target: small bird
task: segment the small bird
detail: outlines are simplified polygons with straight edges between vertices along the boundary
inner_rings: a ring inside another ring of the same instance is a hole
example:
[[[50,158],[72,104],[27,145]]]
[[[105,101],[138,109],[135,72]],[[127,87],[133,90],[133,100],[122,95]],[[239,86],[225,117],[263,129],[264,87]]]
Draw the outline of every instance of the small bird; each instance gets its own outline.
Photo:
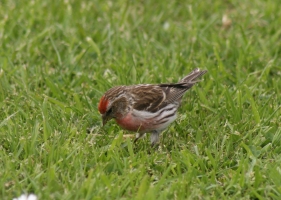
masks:
[[[101,98],[98,107],[98,109],[102,117],[103,126],[110,120],[113,118],[121,128],[138,133],[134,142],[143,137],[147,133],[151,133],[151,145],[153,146],[159,143],[159,134],[165,129],[176,119],[176,113],[180,105],[181,100],[185,92],[199,81],[195,80],[203,75],[208,71],[196,68],[191,73],[186,76],[178,83],[162,84],[143,84],[127,86],[123,85],[114,87],[108,90]]]

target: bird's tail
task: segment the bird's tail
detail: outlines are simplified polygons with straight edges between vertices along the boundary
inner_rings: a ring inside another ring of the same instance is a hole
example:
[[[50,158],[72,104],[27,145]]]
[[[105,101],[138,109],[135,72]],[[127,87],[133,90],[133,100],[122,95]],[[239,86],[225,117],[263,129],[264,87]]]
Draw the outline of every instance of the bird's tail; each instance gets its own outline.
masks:
[[[180,101],[181,98],[186,91],[192,87],[195,83],[200,82],[196,79],[198,78],[205,74],[207,71],[208,70],[204,70],[200,71],[200,69],[196,68],[189,74],[183,78],[180,82],[172,84],[160,84],[159,86],[166,89],[164,89],[167,96],[166,98],[166,102],[167,104],[172,103],[176,101]]]
[[[182,79],[179,83],[185,83],[192,84],[192,85],[196,83],[197,82],[199,81],[197,80],[195,80],[205,74],[208,71],[206,70],[202,70],[201,72],[201,70],[197,68],[195,69],[189,74]]]

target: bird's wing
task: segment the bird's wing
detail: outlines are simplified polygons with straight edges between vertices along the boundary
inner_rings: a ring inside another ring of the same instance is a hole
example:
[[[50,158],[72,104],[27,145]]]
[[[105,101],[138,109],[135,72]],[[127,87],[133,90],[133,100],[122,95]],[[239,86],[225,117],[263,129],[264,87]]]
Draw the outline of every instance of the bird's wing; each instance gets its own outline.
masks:
[[[205,70],[201,71],[198,69],[196,69],[186,76],[178,83],[165,84],[153,85],[148,84],[146,85],[136,85],[131,87],[130,91],[129,91],[133,100],[133,108],[142,111],[155,112],[172,103],[179,103],[180,100],[185,92],[189,89],[196,83],[199,81],[195,80],[200,77],[208,71]]]
[[[156,112],[158,110],[162,108],[163,103],[166,99],[166,94],[164,90],[160,87],[157,85],[153,85],[147,84],[145,85],[138,85],[132,86],[130,91],[129,91],[131,95],[133,104],[133,108],[140,111]]]
[[[185,91],[192,87],[192,85],[185,83],[178,83],[174,84],[170,84],[150,85],[140,85],[132,86],[132,89],[127,91],[131,94],[133,104],[133,108],[140,111],[156,112],[171,103],[178,103],[180,98],[181,98]]]

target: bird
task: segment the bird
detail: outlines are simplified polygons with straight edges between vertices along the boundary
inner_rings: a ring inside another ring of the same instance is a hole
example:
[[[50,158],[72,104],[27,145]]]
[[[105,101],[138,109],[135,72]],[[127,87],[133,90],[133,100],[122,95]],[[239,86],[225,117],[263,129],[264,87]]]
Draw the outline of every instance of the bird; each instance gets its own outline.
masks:
[[[116,86],[106,91],[99,101],[98,110],[102,118],[103,126],[111,119],[115,119],[116,123],[123,129],[137,133],[134,142],[145,136],[146,133],[150,133],[150,141],[152,146],[159,144],[159,136],[161,132],[167,128],[170,124],[176,120],[177,116],[177,111],[180,106],[182,98],[186,91],[190,89],[196,83],[200,81],[196,80],[207,72],[207,70],[201,70],[196,68],[183,78],[177,83],[151,84],[126,85]]]

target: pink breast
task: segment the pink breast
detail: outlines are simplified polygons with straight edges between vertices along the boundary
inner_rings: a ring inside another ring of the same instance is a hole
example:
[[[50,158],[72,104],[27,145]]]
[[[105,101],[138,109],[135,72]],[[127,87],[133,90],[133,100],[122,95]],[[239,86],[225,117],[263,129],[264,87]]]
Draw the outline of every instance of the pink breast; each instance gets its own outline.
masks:
[[[137,119],[131,116],[133,115],[129,114],[124,117],[125,118],[120,119],[116,119],[117,124],[122,128],[127,130],[137,132],[137,131],[141,131],[143,130],[142,123],[143,125],[142,121]]]

